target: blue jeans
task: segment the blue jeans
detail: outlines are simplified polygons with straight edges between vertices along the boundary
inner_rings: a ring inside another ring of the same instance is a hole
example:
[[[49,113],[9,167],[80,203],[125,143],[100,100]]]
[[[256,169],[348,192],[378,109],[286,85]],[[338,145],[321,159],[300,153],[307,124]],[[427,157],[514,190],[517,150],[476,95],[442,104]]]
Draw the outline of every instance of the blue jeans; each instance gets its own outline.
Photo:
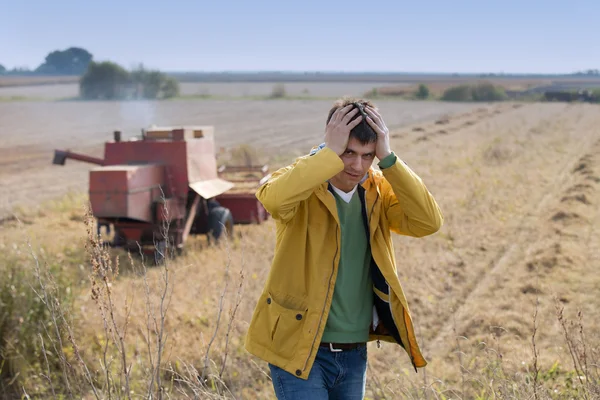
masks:
[[[319,347],[315,362],[306,381],[269,363],[275,394],[279,400],[288,400],[355,399],[363,399],[365,393],[367,360],[367,345],[362,345],[356,349],[333,352],[327,347]]]

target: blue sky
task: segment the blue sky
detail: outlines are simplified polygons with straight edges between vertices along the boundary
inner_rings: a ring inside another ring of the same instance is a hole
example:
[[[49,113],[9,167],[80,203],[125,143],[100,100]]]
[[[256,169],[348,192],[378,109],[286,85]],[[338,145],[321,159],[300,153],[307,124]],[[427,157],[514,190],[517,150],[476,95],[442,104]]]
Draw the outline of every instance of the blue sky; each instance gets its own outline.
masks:
[[[600,67],[600,1],[511,0],[471,1],[452,0],[410,1],[246,1],[127,1],[105,0],[96,2],[67,0],[57,1],[0,0],[0,63],[9,69],[18,66],[37,67],[51,50],[80,46],[91,52],[97,61],[110,60],[129,68],[138,63],[168,71],[253,71],[257,70],[326,71],[565,73]]]

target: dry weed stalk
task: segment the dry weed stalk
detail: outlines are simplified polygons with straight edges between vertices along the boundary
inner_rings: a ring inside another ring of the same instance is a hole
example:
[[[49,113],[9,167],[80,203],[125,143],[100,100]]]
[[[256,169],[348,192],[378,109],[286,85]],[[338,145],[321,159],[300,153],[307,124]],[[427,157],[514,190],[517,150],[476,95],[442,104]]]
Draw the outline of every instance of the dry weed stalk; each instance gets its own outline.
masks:
[[[533,320],[532,337],[533,361],[534,376],[533,383],[534,399],[539,400],[538,391],[538,380],[539,376],[538,357],[538,351],[536,345],[537,324],[537,320],[539,304],[539,296],[536,296],[535,311],[534,310]]]
[[[226,366],[227,358],[229,349],[230,337],[231,330],[233,325],[236,314],[242,299],[243,286],[244,280],[243,265],[242,261],[242,268],[240,271],[240,282],[238,287],[235,305],[230,310],[230,316],[226,333],[225,344],[225,349],[223,357],[221,369],[218,377],[222,379]]]
[[[72,395],[72,391],[68,372],[70,368],[63,351],[62,336],[60,330],[64,317],[64,311],[61,306],[60,302],[57,297],[58,288],[48,269],[46,264],[43,278],[39,259],[33,250],[29,238],[27,238],[27,243],[31,257],[34,259],[34,268],[35,276],[39,286],[39,291],[32,287],[30,287],[46,307],[50,313],[54,329],[54,337],[50,334],[44,325],[44,330],[46,335],[52,343],[54,349],[60,360],[63,379],[65,385],[68,393]]]
[[[559,301],[555,296],[555,306],[558,320],[563,330],[563,332],[568,349],[573,362],[573,366],[576,372],[579,383],[584,390],[583,392],[583,396],[586,400],[588,399],[589,387],[587,383],[589,379],[584,368],[582,371],[582,361],[579,354],[578,355],[577,345],[569,333],[567,325],[567,322],[564,317],[564,306],[560,305]],[[585,378],[586,383],[582,382]]]
[[[106,337],[104,345],[102,369],[105,375],[105,382],[108,398],[111,399],[113,388],[118,394],[124,386],[125,396],[130,400],[130,383],[131,365],[128,365],[126,344],[125,343],[129,318],[128,313],[122,327],[119,326],[115,313],[116,306],[112,294],[112,286],[119,274],[119,263],[117,258],[114,268],[109,252],[105,248],[99,237],[94,232],[91,212],[88,208],[85,222],[87,229],[88,239],[86,243],[86,249],[89,256],[92,270],[90,275],[91,287],[91,296],[100,311]],[[109,342],[110,336],[120,358],[119,386],[114,384],[111,370],[112,360],[108,358]]]
[[[217,366],[213,359],[210,358],[210,351],[215,342],[220,325],[220,319],[223,312],[225,296],[227,292],[229,277],[229,271],[231,263],[231,253],[228,244],[226,250],[228,259],[224,275],[225,279],[224,287],[221,293],[215,329],[207,347],[204,357],[202,371],[198,371],[194,366],[181,360],[179,360],[185,370],[184,374],[171,370],[172,374],[176,376],[175,381],[181,384],[178,388],[179,393],[186,398],[219,399],[227,398],[226,395],[236,398],[230,389],[223,378],[229,353],[229,346],[231,334],[235,321],[236,314],[242,299],[244,280],[245,282],[243,255],[242,256],[242,265],[240,271],[240,280],[237,291],[235,303],[230,307],[228,324],[225,336],[225,347],[222,358],[220,370]],[[217,375],[209,372],[213,368],[220,371]],[[227,243],[227,232],[224,232],[226,243]],[[193,397],[187,392],[191,391]]]
[[[452,312],[453,324],[453,331],[455,336],[456,342],[456,353],[459,364],[459,368],[461,373],[461,398],[464,398],[465,394],[465,375],[467,370],[464,366],[463,359],[464,353],[461,348],[459,339],[468,339],[463,336],[459,336],[457,331],[456,316],[456,312],[454,311]]]
[[[141,264],[145,296],[146,322],[146,334],[145,339],[148,350],[148,358],[152,369],[148,380],[147,397],[154,398],[156,392],[156,399],[163,399],[163,389],[161,377],[161,369],[162,359],[167,339],[165,324],[173,290],[169,257],[173,247],[170,233],[171,219],[164,194],[162,193],[163,204],[166,204],[162,208],[163,220],[160,231],[161,239],[154,243],[155,254],[155,261],[161,269],[162,287],[157,288],[159,301],[158,310],[158,317],[153,303],[150,285],[148,281],[148,273],[144,258],[143,249],[138,245],[140,255],[142,260]],[[152,348],[151,336],[154,336],[155,348]],[[134,266],[133,260],[129,254],[130,264]]]
[[[36,281],[38,285],[38,289],[30,286],[31,289],[49,312],[54,330],[53,334],[50,333],[45,325],[43,325],[44,332],[60,361],[60,370],[67,393],[71,399],[74,395],[74,389],[68,376],[74,373],[74,368],[67,360],[63,350],[65,346],[62,339],[61,328],[66,330],[67,334],[67,338],[73,347],[74,354],[82,369],[85,378],[92,391],[95,398],[99,400],[101,397],[94,383],[94,380],[86,364],[81,355],[73,334],[73,321],[67,319],[67,311],[59,299],[59,292],[58,285],[48,267],[48,263],[44,263],[43,270],[37,255],[33,250],[28,234],[26,240],[29,254],[34,261],[33,267]],[[50,379],[50,366],[48,360],[42,335],[38,331],[41,341],[48,374],[48,379]],[[54,386],[51,385],[52,394],[56,397]],[[23,387],[24,397],[29,397]],[[20,225],[21,221],[17,218]]]
[[[44,360],[46,365],[47,373],[46,375],[42,375],[48,382],[49,385],[52,392],[53,397],[56,398],[56,394],[55,391],[54,386],[52,383],[50,367],[50,364],[48,360],[47,353],[42,335],[39,332],[38,335],[40,339],[42,348],[42,352],[44,356]]]
[[[209,360],[210,350],[217,335],[220,325],[220,321],[223,309],[223,303],[225,295],[227,291],[229,280],[229,271],[231,263],[231,258],[230,253],[231,252],[227,251],[227,257],[228,257],[225,269],[224,281],[225,281],[224,287],[220,297],[216,322],[215,328],[212,336],[208,344],[205,356],[203,370],[200,378],[202,383],[206,383]]]

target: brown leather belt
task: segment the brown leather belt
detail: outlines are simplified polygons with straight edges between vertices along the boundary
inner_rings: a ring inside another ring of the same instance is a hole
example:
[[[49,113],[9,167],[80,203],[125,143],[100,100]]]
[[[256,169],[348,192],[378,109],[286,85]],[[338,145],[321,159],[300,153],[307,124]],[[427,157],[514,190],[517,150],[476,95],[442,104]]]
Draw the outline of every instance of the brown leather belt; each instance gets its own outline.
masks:
[[[340,351],[357,349],[366,345],[367,344],[363,342],[359,343],[335,343],[321,342],[320,346],[329,348],[332,352]]]

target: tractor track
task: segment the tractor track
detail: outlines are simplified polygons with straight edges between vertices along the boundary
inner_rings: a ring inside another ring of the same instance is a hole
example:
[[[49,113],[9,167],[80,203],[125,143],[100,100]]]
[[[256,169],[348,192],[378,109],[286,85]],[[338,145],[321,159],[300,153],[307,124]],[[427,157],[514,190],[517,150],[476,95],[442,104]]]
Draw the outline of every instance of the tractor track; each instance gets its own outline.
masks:
[[[513,264],[512,261],[520,254],[526,254],[534,247],[539,235],[538,229],[539,221],[543,220],[544,216],[552,202],[558,198],[568,199],[568,195],[581,196],[580,192],[568,193],[569,189],[572,192],[586,183],[580,183],[573,185],[568,185],[569,181],[573,180],[573,174],[577,172],[577,168],[581,168],[582,162],[591,157],[589,150],[594,145],[598,146],[600,142],[597,138],[591,137],[586,140],[581,140],[576,148],[564,158],[560,175],[556,176],[550,189],[529,210],[516,228],[516,236],[510,245],[499,252],[490,266],[481,272],[471,285],[471,289],[465,289],[466,295],[460,297],[456,306],[446,318],[444,322],[428,342],[425,347],[428,352],[442,357],[445,353],[443,348],[451,343],[450,337],[454,334],[455,321],[466,316],[472,302],[492,287],[496,282],[494,278]],[[599,179],[592,174],[586,177],[587,180]],[[553,119],[559,119],[562,115],[556,115]],[[563,193],[565,186],[567,191]],[[568,112],[568,108],[563,111]]]

